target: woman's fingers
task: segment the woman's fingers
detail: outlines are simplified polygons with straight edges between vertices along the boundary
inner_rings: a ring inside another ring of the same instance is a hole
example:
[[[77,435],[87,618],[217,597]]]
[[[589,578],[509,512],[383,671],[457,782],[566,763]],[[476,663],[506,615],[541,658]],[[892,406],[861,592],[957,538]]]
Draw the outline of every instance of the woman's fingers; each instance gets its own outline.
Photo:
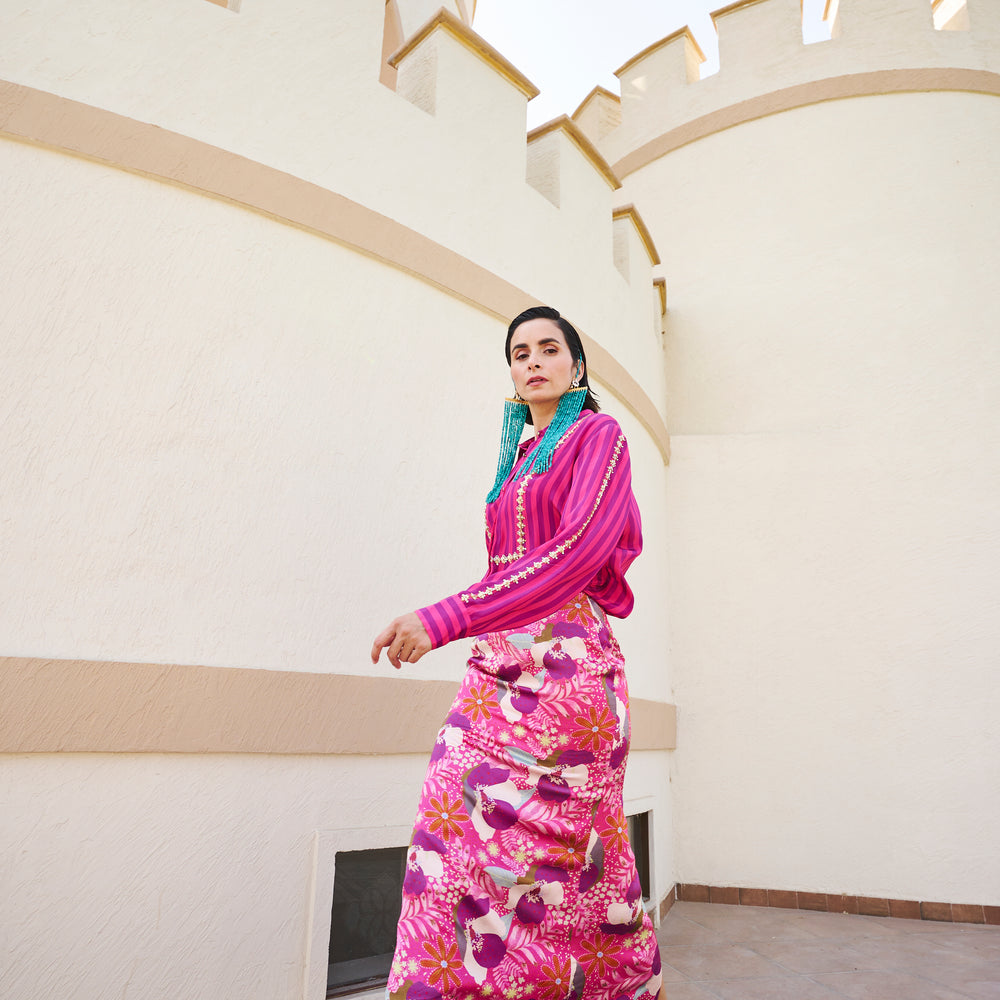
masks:
[[[387,650],[388,659],[395,669],[400,669],[401,663],[401,654],[403,647],[403,642],[397,630],[394,640]]]
[[[377,664],[382,648],[386,649],[387,658],[396,669],[400,668],[402,662],[415,663],[427,652],[431,649],[431,641],[419,617],[413,612],[395,619],[375,637],[371,653],[372,662]]]
[[[377,663],[382,649],[390,645],[395,636],[394,622],[380,632],[374,640],[371,652],[371,658],[373,663]]]

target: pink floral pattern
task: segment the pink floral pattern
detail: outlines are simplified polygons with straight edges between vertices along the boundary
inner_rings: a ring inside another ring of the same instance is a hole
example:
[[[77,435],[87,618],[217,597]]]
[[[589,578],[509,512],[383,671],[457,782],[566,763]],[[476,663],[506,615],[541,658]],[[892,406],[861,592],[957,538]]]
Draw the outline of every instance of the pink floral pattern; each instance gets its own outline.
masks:
[[[582,594],[550,618],[519,629],[480,636],[475,642],[467,673],[435,745],[424,786],[409,855],[395,954],[387,990],[388,1000],[632,1000],[655,997],[661,984],[660,959],[649,919],[645,914],[621,803],[629,737],[627,689],[620,650],[600,609]]]

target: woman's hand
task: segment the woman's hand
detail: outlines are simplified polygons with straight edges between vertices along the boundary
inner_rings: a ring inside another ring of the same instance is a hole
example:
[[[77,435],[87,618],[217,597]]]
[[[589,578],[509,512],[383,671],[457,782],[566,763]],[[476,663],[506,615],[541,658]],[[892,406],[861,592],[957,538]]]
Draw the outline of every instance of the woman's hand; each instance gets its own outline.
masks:
[[[387,657],[395,668],[399,669],[402,662],[415,663],[432,648],[431,639],[416,613],[408,613],[395,619],[375,637],[371,653],[372,662],[377,663],[382,650],[387,647]]]

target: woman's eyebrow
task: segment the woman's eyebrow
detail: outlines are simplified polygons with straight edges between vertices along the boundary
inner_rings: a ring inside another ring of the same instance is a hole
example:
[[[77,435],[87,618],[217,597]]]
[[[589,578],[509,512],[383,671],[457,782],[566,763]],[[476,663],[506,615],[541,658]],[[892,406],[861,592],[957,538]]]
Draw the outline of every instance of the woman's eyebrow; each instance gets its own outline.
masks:
[[[558,345],[559,341],[558,338],[552,337],[544,338],[538,341],[538,345],[540,346],[553,343]],[[522,343],[513,346],[511,349],[511,353],[515,352],[515,351],[528,348],[528,344]]]

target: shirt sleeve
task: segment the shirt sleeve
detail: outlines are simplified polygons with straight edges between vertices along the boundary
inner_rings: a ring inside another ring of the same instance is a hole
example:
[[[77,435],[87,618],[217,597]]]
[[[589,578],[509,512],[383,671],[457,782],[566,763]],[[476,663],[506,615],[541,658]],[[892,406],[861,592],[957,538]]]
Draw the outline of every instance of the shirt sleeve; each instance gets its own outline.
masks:
[[[459,638],[524,625],[553,613],[582,591],[606,565],[627,526],[633,504],[629,455],[626,441],[616,421],[609,418],[598,421],[577,450],[570,474],[571,482],[555,536],[502,569],[489,574],[471,588],[417,611],[435,648]]]

